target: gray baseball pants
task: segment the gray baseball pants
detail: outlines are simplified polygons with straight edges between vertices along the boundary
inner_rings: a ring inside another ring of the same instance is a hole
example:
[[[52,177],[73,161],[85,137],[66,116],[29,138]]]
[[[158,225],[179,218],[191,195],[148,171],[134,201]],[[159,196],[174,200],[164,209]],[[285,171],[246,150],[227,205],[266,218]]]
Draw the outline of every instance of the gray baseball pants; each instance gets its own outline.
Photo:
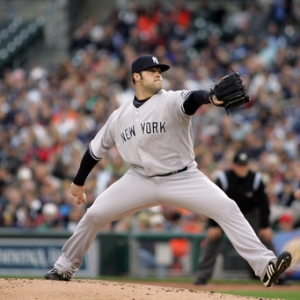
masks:
[[[203,248],[202,247],[199,263],[197,267],[196,276],[199,279],[207,280],[211,279],[216,261],[220,248],[222,240],[222,237],[214,240],[210,240],[206,239]],[[254,210],[243,214],[257,235],[259,228],[258,224],[259,220],[259,217],[257,212],[258,211]],[[267,248],[275,253],[275,248],[272,242],[268,243],[263,243]]]
[[[162,204],[167,205],[177,206],[195,213],[202,214],[215,220],[222,228],[237,251],[251,266],[257,276],[262,279],[266,268],[270,260],[276,257],[274,253],[266,248],[260,241],[234,201],[228,198],[227,195],[196,167],[196,163],[192,163],[186,171],[163,177],[156,176],[151,178],[140,175],[136,170],[132,168],[119,180],[112,185],[99,195],[78,224],[73,234],[64,245],[62,249],[62,253],[54,265],[54,267],[70,276],[74,276],[74,274],[81,266],[84,255],[91,245],[95,238],[100,228],[108,222],[115,221],[144,209]]]

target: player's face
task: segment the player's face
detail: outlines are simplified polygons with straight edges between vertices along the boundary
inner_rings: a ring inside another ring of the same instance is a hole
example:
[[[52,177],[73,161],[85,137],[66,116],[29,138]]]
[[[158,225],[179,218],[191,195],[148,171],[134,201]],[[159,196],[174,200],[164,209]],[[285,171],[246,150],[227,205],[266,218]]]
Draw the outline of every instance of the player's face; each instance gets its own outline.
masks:
[[[161,90],[163,81],[160,68],[154,67],[149,69],[148,69],[141,72],[141,87],[146,90],[153,93],[154,94]]]

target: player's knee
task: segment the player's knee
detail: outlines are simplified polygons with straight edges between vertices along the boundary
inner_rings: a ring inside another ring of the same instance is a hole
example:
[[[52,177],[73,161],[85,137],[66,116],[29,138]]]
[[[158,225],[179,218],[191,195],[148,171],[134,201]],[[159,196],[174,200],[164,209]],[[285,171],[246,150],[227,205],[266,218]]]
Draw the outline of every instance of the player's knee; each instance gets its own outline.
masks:
[[[105,216],[101,212],[90,209],[88,209],[85,216],[85,221],[90,225],[88,226],[93,226],[100,227],[105,224]]]
[[[227,205],[223,208],[222,209],[222,217],[225,219],[229,218],[234,215],[236,215],[234,214],[240,211],[240,210],[236,202],[229,198],[227,198],[226,200],[225,198],[226,204]]]

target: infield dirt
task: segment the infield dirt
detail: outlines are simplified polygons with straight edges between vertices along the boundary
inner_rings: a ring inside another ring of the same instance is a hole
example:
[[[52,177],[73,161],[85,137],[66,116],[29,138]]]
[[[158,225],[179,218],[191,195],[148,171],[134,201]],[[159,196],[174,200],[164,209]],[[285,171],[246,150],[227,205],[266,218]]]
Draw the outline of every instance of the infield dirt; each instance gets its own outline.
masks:
[[[205,286],[196,286],[192,284],[182,283],[151,282],[143,284],[139,283],[118,282],[99,280],[74,279],[69,282],[48,281],[43,279],[24,279],[0,278],[0,299],[3,300],[98,300],[201,300],[235,300],[268,299],[266,298],[258,298],[243,296],[235,296],[227,294],[222,294],[217,292],[219,285],[209,284]],[[253,287],[248,285],[243,286],[241,285],[225,285],[221,285],[222,290],[232,290],[253,289]],[[255,290],[261,290],[266,289],[262,286],[255,285]],[[287,288],[291,291],[291,286]],[[280,287],[281,290],[286,287]]]

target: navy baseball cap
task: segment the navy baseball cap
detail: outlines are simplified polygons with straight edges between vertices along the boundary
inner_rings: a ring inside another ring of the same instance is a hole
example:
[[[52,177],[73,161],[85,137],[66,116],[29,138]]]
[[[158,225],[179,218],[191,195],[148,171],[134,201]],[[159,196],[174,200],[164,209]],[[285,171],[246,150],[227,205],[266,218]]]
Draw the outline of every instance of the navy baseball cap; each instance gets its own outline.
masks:
[[[233,159],[233,162],[238,165],[247,165],[249,161],[248,155],[244,152],[239,152],[237,153],[236,153]]]
[[[169,65],[164,64],[160,64],[158,60],[155,56],[151,55],[142,55],[132,62],[132,64],[131,68],[132,74],[141,72],[142,71],[148,69],[152,67],[159,67],[161,70],[161,72],[167,71],[170,67]]]

